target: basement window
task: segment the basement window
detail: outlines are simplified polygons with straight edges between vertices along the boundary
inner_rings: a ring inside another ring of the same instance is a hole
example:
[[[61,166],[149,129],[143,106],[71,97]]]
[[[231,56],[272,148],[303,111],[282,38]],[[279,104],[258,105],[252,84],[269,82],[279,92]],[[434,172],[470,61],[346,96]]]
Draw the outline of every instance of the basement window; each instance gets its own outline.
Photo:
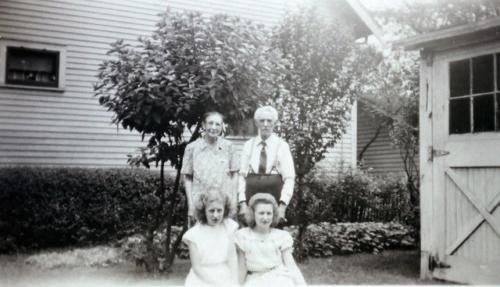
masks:
[[[0,63],[0,85],[11,88],[62,90],[64,87],[65,51],[65,47],[61,46],[46,44],[7,40],[5,41],[0,41],[0,56],[3,60]]]
[[[5,84],[51,87],[58,87],[59,77],[59,72],[58,68],[59,64],[59,52],[55,51],[42,50],[23,48],[25,47],[7,47],[6,74]]]

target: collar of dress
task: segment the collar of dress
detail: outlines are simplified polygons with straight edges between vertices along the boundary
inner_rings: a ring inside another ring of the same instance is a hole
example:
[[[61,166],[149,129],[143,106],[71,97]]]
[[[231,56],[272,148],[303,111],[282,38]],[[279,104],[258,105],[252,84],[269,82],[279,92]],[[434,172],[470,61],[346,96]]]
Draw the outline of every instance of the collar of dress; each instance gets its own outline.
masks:
[[[212,145],[207,142],[205,138],[207,136],[204,136],[200,138],[201,142],[201,148],[202,150],[207,148],[208,147]],[[217,147],[218,150],[221,150],[222,148],[222,141],[220,137],[219,136],[216,140],[216,142],[214,143]]]

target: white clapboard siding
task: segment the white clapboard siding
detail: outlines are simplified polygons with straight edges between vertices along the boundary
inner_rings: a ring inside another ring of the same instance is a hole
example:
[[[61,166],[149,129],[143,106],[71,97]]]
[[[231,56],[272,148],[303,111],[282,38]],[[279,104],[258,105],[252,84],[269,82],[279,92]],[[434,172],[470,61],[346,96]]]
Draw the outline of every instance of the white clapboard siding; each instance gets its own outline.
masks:
[[[387,129],[383,128],[377,138],[369,147],[365,152],[363,156],[362,163],[364,167],[369,168],[371,172],[376,174],[395,173],[400,173],[404,172],[404,168],[399,149],[393,146]],[[363,148],[373,137],[378,127],[379,118],[373,119],[370,113],[365,111],[361,106],[358,116],[358,123],[357,121],[358,131],[357,154],[359,154]],[[418,154],[415,158],[418,159]]]
[[[39,143],[43,144],[45,139],[54,141],[54,143],[61,143],[67,140],[76,140],[86,145],[98,144],[111,141],[112,142],[116,142],[116,146],[123,146],[125,145],[136,146],[137,142],[136,140],[138,136],[137,133],[121,129],[112,134],[90,133],[66,132],[60,131],[48,133],[43,130],[33,130],[29,131],[4,129],[2,132],[2,137],[16,139],[22,138],[17,142],[24,143],[26,139],[33,143]]]
[[[324,159],[317,164],[316,171],[320,177],[323,176],[328,176],[336,174],[340,171],[354,166],[355,162],[352,161],[355,143],[352,142],[355,122],[351,122],[351,126],[346,129],[346,132],[339,141],[335,144],[333,148],[329,149]]]
[[[287,4],[293,3],[295,1],[285,0],[235,0],[231,1],[209,0],[200,1],[194,0],[173,0],[168,2],[168,5],[174,9],[181,9],[186,10],[197,9],[209,15],[220,13],[223,13],[231,15],[238,15],[244,17],[253,21],[262,23],[269,26],[276,24],[284,14]]]
[[[65,95],[52,93],[31,91],[17,92],[20,90],[9,89],[11,90],[6,90],[4,94],[0,94],[0,99],[4,101],[17,101],[21,102],[23,101],[30,102],[34,101],[52,103],[64,103],[82,105],[91,105],[95,106],[97,99],[96,97],[89,98],[88,94],[82,93],[65,93]]]
[[[144,146],[138,133],[122,129],[111,123],[113,115],[100,105],[93,92],[93,85],[96,81],[97,69],[104,60],[111,59],[106,53],[110,48],[110,43],[123,38],[127,43],[136,44],[138,37],[151,34],[162,13],[168,6],[173,10],[196,10],[208,15],[223,13],[235,15],[271,26],[277,23],[288,9],[299,0],[234,0],[230,1],[216,0],[98,0],[93,1],[77,0],[0,0],[0,38],[60,45],[66,46],[65,88],[63,92],[42,91],[23,89],[0,88],[0,166],[13,165],[25,165],[83,167],[126,167],[127,154],[135,154],[138,148]],[[353,152],[352,134],[351,129],[319,165],[327,172],[333,171],[341,163],[350,165]],[[246,138],[242,137],[230,137],[239,153]]]
[[[159,6],[148,8],[148,13],[136,12],[138,8],[127,7],[116,2],[112,1],[77,1],[66,3],[62,3],[57,1],[13,0],[2,0],[2,7],[13,8],[15,9],[36,11],[40,13],[44,13],[87,19],[98,19],[113,22],[134,24],[142,26],[146,28],[156,22],[155,18],[151,17],[163,11],[166,6],[166,1],[157,1]],[[107,9],[99,7],[100,3],[108,2],[109,3],[113,2],[116,4]]]

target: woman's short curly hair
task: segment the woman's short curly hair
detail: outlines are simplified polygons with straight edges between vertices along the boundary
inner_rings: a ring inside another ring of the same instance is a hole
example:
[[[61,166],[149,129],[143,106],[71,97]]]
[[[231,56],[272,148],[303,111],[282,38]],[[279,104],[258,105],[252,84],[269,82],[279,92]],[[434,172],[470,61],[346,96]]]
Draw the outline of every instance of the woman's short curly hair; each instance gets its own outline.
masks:
[[[214,189],[210,189],[205,192],[203,191],[196,196],[194,198],[195,216],[198,221],[203,224],[207,224],[206,210],[206,206],[213,202],[217,202],[221,203],[224,207],[224,218],[227,218],[233,214],[234,214],[234,208],[231,203],[229,196],[225,193],[219,190]]]
[[[248,214],[247,215],[247,222],[249,226],[253,228],[256,224],[255,219],[255,207],[259,204],[271,204],[273,208],[273,217],[271,225],[273,227],[278,224],[278,205],[273,195],[266,193],[257,193],[251,197],[249,201],[249,207],[247,210]]]

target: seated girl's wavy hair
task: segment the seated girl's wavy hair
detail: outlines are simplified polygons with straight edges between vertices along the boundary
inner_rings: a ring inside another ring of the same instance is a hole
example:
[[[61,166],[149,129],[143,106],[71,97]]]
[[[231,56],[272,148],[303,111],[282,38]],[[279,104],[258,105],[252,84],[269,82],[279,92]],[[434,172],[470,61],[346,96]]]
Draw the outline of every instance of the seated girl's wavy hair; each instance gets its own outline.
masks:
[[[203,190],[199,195],[194,197],[195,216],[198,221],[203,224],[207,224],[206,209],[207,205],[213,202],[218,202],[223,204],[224,208],[224,219],[227,218],[234,213],[230,198],[227,194],[219,190],[211,189],[205,192]]]
[[[255,207],[259,204],[271,204],[273,208],[273,217],[271,225],[273,227],[278,224],[278,205],[275,199],[271,194],[267,193],[257,193],[251,197],[249,201],[249,207],[247,210],[247,221],[248,225],[252,228],[256,226],[255,217]]]

